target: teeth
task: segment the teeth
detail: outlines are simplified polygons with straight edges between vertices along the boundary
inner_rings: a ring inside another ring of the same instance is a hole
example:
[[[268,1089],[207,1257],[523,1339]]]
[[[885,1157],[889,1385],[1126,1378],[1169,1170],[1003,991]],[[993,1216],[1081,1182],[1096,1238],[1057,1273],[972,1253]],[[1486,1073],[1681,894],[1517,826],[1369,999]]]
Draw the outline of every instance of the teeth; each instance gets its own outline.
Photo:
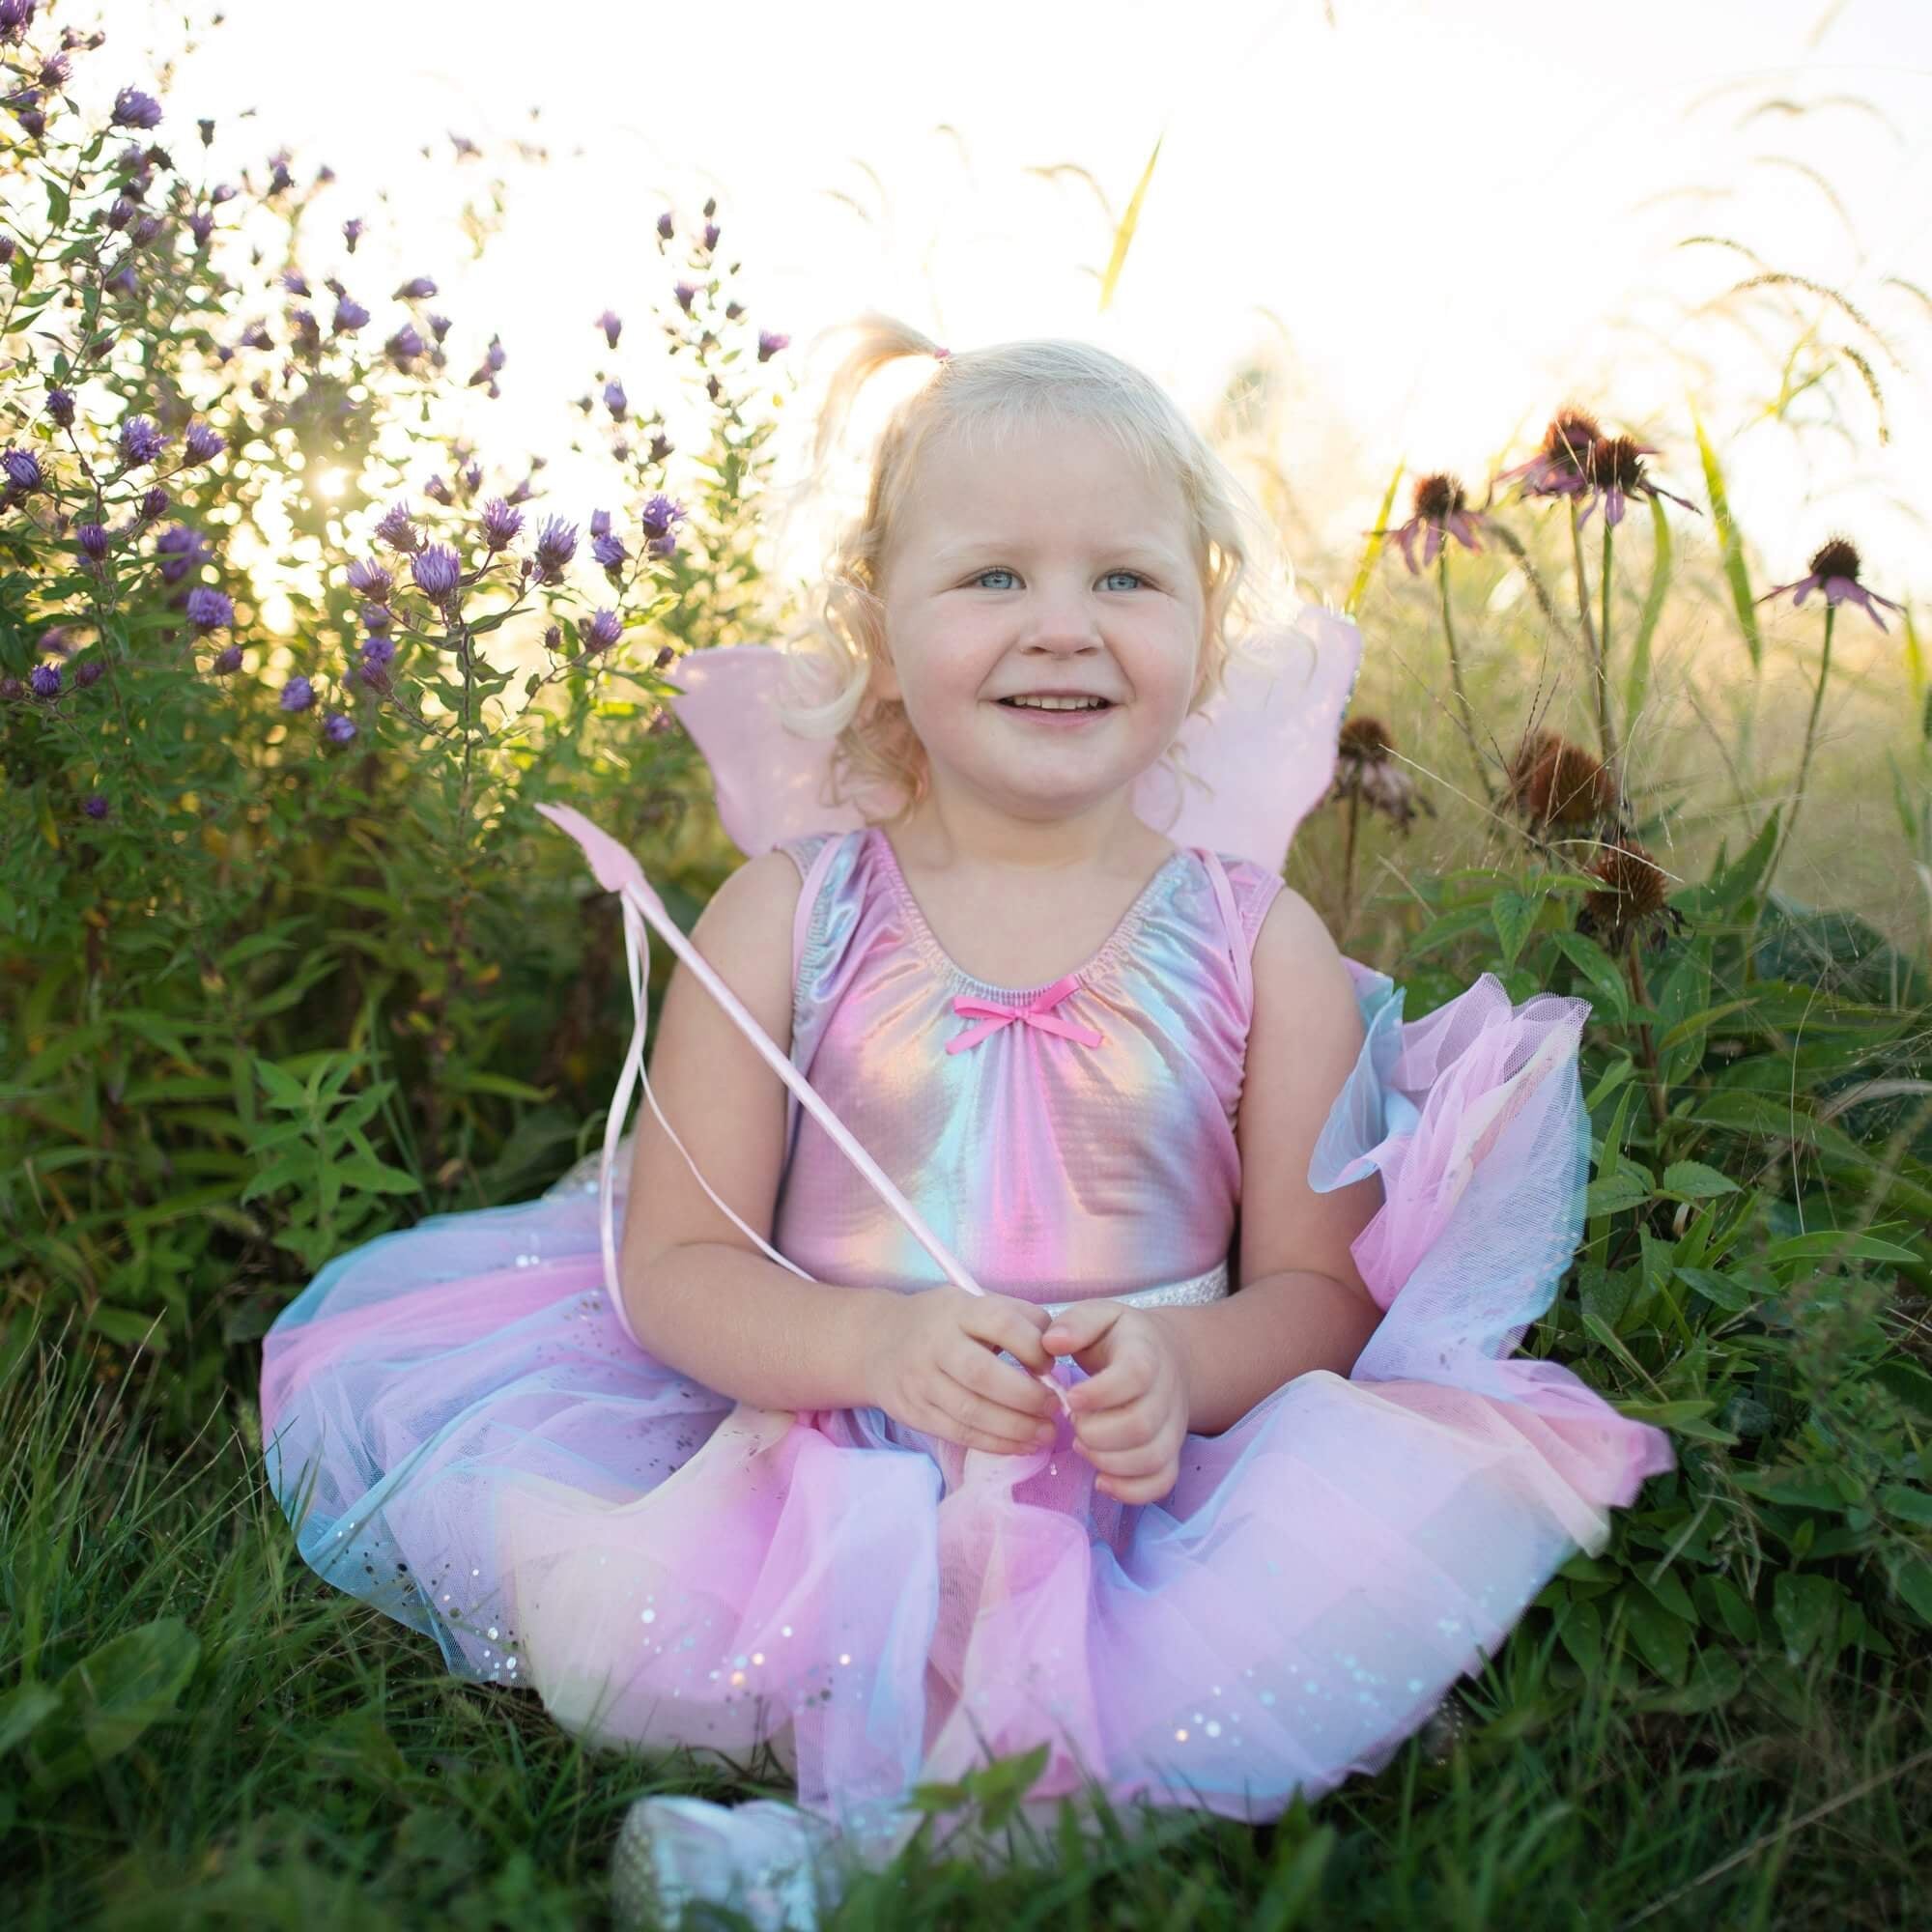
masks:
[[[1104,707],[1106,701],[1095,698],[1052,697],[1023,697],[1009,698],[1004,701],[1016,707],[1057,710],[1095,709]]]

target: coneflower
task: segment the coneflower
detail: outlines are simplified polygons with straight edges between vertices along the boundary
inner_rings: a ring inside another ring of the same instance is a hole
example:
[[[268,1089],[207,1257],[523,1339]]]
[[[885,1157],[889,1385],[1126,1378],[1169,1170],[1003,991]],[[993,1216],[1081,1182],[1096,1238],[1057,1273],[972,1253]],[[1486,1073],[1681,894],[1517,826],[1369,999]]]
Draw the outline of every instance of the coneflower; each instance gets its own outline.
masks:
[[[1584,895],[1577,928],[1587,935],[1600,938],[1607,951],[1618,953],[1629,942],[1647,933],[1653,945],[1662,945],[1665,923],[1681,931],[1683,917],[1668,905],[1669,878],[1636,840],[1625,837],[1606,846],[1588,871],[1599,887]]]
[[[1495,480],[1500,483],[1520,479],[1525,497],[1579,495],[1587,487],[1584,467],[1590,446],[1603,437],[1597,417],[1580,408],[1565,405],[1549,422],[1537,454],[1526,463],[1499,473]]]
[[[1357,715],[1346,721],[1338,736],[1335,775],[1328,797],[1346,804],[1342,924],[1345,932],[1353,913],[1356,838],[1360,810],[1364,805],[1390,817],[1399,831],[1406,834],[1418,809],[1434,816],[1435,807],[1419,792],[1406,770],[1394,760],[1395,744],[1385,724],[1370,715]]]
[[[1599,438],[1587,450],[1584,465],[1584,499],[1578,515],[1578,527],[1587,521],[1600,497],[1605,501],[1606,525],[1613,526],[1621,522],[1629,495],[1665,497],[1700,515],[1697,505],[1662,488],[1646,474],[1643,457],[1660,452],[1653,446],[1644,445],[1628,437]]]
[[[1874,605],[1903,611],[1903,606],[1874,594],[1860,582],[1861,558],[1853,542],[1842,536],[1833,536],[1811,556],[1808,576],[1767,592],[1759,604],[1789,593],[1795,607],[1812,590],[1822,588],[1827,601],[1820,668],[1807,720],[1795,794],[1760,888],[1759,910],[1769,901],[1770,885],[1790,839],[1805,791],[1825,688],[1828,681],[1836,607],[1846,601],[1860,605],[1883,632],[1888,630]]]
[[[1551,732],[1539,730],[1528,735],[1512,761],[1509,774],[1511,801],[1534,827],[1583,830],[1610,815],[1616,808],[1616,788],[1606,769],[1590,753]]]
[[[1448,472],[1435,472],[1420,478],[1414,487],[1410,518],[1399,526],[1369,531],[1364,534],[1391,538],[1400,546],[1410,575],[1419,574],[1413,548],[1418,531],[1423,532],[1422,569],[1434,563],[1438,552],[1452,536],[1472,552],[1482,551],[1475,532],[1484,513],[1467,508],[1463,487],[1459,478]]]

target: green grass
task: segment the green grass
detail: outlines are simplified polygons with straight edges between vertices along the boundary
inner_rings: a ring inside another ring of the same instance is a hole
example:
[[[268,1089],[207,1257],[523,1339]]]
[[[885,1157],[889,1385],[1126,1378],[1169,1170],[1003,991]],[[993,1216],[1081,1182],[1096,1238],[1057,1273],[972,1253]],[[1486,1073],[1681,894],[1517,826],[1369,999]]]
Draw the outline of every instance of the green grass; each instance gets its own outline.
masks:
[[[24,1932],[59,1927],[567,1927],[606,1923],[608,1857],[626,1804],[646,1788],[753,1794],[716,1770],[586,1751],[549,1720],[531,1694],[448,1679],[433,1645],[319,1581],[303,1565],[259,1468],[251,1393],[238,1392],[183,1453],[162,1455],[145,1425],[152,1386],[96,1379],[92,1350],[48,1331],[18,1352],[0,1397],[0,1436],[10,1447],[0,1525],[0,1681],[55,1687],[71,1666],[161,1619],[178,1619],[193,1640],[186,1681],[118,1733],[99,1723],[56,1789],[28,1775],[72,1743],[50,1719],[6,1759],[0,1809],[8,1920]],[[1465,1737],[1437,1761],[1417,1738],[1376,1778],[1359,1777],[1262,1831],[1175,1813],[1094,1845],[1017,1841],[1008,1868],[988,1870],[920,1844],[844,1901],[838,1926],[1084,1927],[1906,1926],[1923,1907],[1932,1807],[1922,1673],[1851,1650],[1801,1669],[1773,1643],[1742,1654],[1744,1688],[1719,1708],[1695,1711],[1695,1693],[1645,1688],[1613,1645],[1605,1669],[1588,1680],[1557,1649],[1546,1612],[1534,1607],[1481,1678],[1463,1681]],[[18,1690],[0,1703],[0,1738],[21,1715]],[[253,1348],[233,1351],[238,1380],[251,1372]]]

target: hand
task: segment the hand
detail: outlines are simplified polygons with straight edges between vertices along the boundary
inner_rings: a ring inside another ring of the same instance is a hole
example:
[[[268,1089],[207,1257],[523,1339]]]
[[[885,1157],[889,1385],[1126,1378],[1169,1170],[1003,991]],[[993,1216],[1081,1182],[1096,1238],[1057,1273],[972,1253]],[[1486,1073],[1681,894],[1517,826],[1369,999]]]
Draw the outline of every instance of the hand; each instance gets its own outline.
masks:
[[[996,1294],[974,1295],[949,1283],[912,1293],[882,1293],[882,1317],[863,1374],[870,1402],[903,1424],[972,1449],[1015,1455],[1045,1446],[1055,1438],[1060,1400],[1027,1372],[1049,1373],[1053,1363],[1039,1337],[1049,1319],[1043,1309],[1014,1297]],[[1004,1348],[1024,1367],[998,1359]]]
[[[1066,1393],[1077,1445],[1099,1473],[1094,1487],[1123,1503],[1147,1503],[1167,1495],[1179,1480],[1180,1446],[1188,1432],[1185,1362],[1171,1331],[1144,1311],[1105,1297],[1071,1305],[1053,1320],[1040,1340],[1055,1356],[1072,1355],[1089,1377]]]

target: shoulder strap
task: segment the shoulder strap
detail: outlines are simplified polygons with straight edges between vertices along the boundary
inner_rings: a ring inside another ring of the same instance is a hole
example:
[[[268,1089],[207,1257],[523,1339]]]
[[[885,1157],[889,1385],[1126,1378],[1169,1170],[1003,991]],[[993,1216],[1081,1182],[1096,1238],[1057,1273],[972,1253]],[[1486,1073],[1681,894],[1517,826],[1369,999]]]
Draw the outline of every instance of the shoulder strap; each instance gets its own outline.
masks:
[[[1252,960],[1226,867],[1218,854],[1207,847],[1198,847],[1207,867],[1223,924],[1224,938],[1231,953],[1237,989],[1243,1009],[1251,1009],[1253,1000]]]
[[[803,882],[793,923],[791,954],[792,980],[795,988],[802,962],[812,916],[826,875],[837,855],[841,840],[836,833],[823,836],[815,855],[803,869]]]

